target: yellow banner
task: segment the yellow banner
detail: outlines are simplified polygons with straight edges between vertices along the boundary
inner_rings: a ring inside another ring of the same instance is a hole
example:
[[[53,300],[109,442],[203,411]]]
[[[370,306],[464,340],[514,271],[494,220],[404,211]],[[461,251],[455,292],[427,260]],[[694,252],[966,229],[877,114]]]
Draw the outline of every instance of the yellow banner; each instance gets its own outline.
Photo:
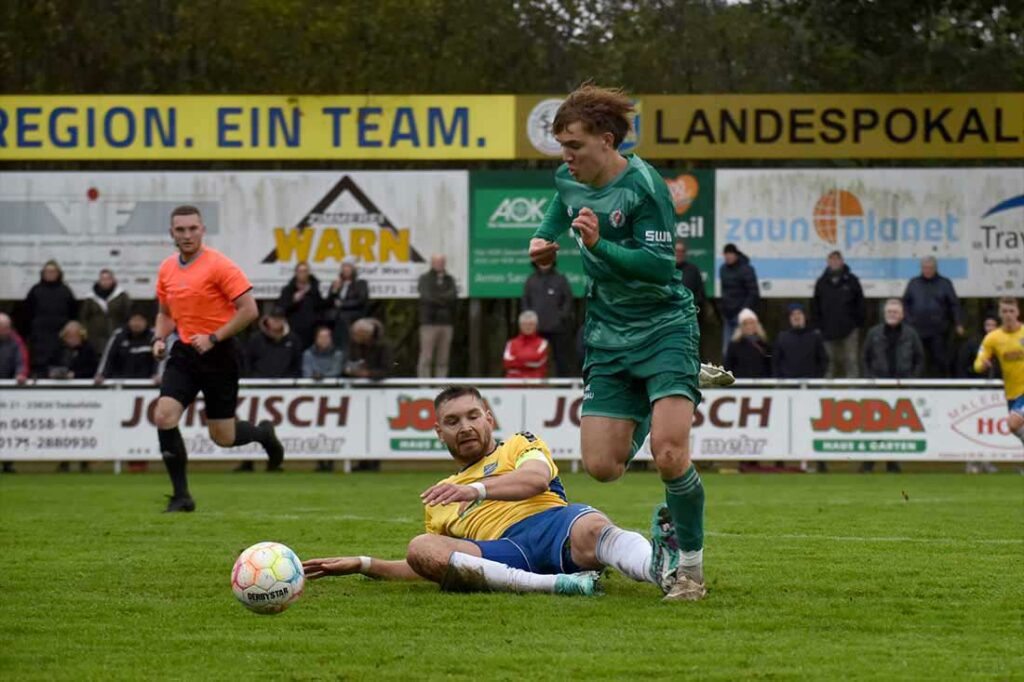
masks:
[[[515,155],[514,96],[92,96],[0,96],[0,160],[269,160],[292,159],[436,160],[514,159]]]
[[[1024,158],[1024,93],[961,93],[953,94],[730,95],[644,96],[638,151],[644,158],[701,159],[804,159],[848,158],[869,159],[909,159]]]

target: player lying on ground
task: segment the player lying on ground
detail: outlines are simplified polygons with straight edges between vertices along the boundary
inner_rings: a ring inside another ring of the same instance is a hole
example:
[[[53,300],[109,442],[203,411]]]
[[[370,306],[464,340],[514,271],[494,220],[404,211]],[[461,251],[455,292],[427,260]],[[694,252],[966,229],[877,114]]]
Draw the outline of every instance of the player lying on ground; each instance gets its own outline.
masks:
[[[559,107],[551,128],[562,149],[564,164],[555,171],[556,193],[529,245],[529,257],[541,266],[554,260],[560,236],[570,230],[578,245],[587,280],[586,297],[584,388],[580,434],[584,469],[597,480],[610,481],[621,477],[636,454],[650,454],[664,483],[666,500],[682,551],[680,571],[667,599],[694,600],[704,597],[703,550],[704,488],[690,457],[689,444],[694,411],[701,399],[700,386],[731,384],[732,375],[699,361],[700,335],[693,296],[683,283],[674,261],[675,209],[670,193],[658,171],[634,154],[624,155],[618,151],[629,131],[635,106],[623,92],[584,85],[568,96]]]
[[[980,374],[988,370],[993,356],[999,361],[1004,381],[1004,389],[1008,404],[1008,427],[1024,443],[1024,330],[1019,319],[1019,305],[1017,299],[1010,297],[1003,297],[999,302],[1000,327],[987,334],[983,340],[974,364],[974,371]]]
[[[583,504],[569,504],[546,443],[528,433],[517,434],[502,444],[493,438],[494,420],[479,392],[471,386],[451,386],[435,398],[436,432],[462,470],[422,492],[427,532],[409,542],[406,560],[391,561],[357,556],[310,559],[302,564],[310,580],[331,575],[363,574],[373,578],[401,580],[427,579],[450,591],[538,592],[591,595],[596,590],[596,571],[609,566],[636,580],[653,583],[666,592],[675,582],[674,569],[679,559],[674,532],[663,504],[655,512],[652,543],[638,533],[617,528],[602,512]]]

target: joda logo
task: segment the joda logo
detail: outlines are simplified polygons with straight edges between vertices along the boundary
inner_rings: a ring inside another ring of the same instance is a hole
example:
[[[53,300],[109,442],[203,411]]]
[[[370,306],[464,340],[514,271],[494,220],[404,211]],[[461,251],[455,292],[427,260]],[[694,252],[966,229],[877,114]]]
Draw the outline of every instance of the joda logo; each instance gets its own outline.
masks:
[[[813,430],[818,432],[835,430],[844,433],[870,433],[895,432],[905,428],[912,432],[923,432],[924,428],[919,415],[912,401],[907,398],[901,398],[891,405],[886,401],[877,399],[851,400],[821,399],[821,415],[811,422]]]
[[[398,415],[388,418],[390,429],[395,431],[411,429],[418,431],[432,431],[436,420],[436,416],[432,398],[414,398],[410,396],[398,396]],[[485,408],[493,414],[489,402],[484,400]],[[495,429],[499,427],[495,418]]]

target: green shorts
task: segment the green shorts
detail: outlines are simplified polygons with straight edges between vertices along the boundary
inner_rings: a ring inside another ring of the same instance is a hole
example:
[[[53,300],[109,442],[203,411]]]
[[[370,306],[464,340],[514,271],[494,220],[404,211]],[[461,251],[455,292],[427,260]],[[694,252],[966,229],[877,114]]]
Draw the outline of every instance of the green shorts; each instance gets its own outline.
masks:
[[[583,375],[585,383],[581,415],[586,416],[601,416],[632,420],[640,423],[649,416],[652,404],[659,399],[669,396],[683,396],[698,406],[702,398],[699,389],[700,355],[700,334],[698,324],[693,320],[666,333],[642,348],[612,351],[603,349],[587,348]]]

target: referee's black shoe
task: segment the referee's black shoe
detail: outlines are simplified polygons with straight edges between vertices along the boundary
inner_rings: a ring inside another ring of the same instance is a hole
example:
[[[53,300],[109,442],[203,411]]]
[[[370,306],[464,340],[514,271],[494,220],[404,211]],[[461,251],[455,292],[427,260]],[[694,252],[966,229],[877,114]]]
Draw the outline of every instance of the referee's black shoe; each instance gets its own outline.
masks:
[[[169,498],[165,513],[176,512],[191,512],[195,510],[195,503],[191,496],[168,496]]]
[[[262,443],[268,456],[267,472],[283,471],[282,464],[284,457],[284,450],[283,446],[276,435],[275,428],[272,422],[268,420],[262,420],[257,426],[266,433],[265,439]]]

